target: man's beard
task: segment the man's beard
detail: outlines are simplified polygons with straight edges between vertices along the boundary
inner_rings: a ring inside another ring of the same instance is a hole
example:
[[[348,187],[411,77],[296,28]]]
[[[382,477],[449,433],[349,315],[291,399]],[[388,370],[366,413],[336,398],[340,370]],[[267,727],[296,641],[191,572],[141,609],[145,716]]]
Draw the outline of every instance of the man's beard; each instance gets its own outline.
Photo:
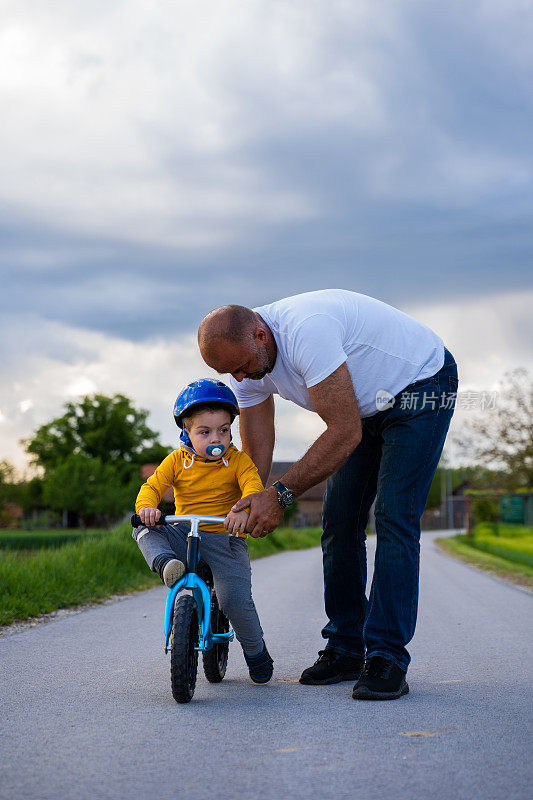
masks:
[[[257,352],[261,363],[261,370],[253,373],[247,373],[246,378],[253,380],[259,380],[263,379],[266,375],[272,371],[273,366],[270,365],[267,351],[262,349],[258,348]]]

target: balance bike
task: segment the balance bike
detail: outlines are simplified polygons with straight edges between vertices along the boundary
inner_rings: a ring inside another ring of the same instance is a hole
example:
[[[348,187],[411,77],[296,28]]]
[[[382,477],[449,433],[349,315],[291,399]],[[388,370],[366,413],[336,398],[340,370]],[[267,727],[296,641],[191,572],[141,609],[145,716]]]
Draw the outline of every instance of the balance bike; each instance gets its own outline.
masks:
[[[171,684],[173,697],[179,703],[187,703],[192,699],[196,683],[198,663],[198,652],[202,651],[204,672],[208,681],[215,683],[222,681],[226,671],[230,641],[234,639],[234,632],[230,629],[228,619],[219,607],[213,584],[211,572],[205,563],[200,564],[200,541],[199,524],[203,522],[224,523],[224,517],[193,515],[162,515],[155,525],[188,522],[191,526],[187,540],[186,572],[168,592],[165,611],[164,634],[164,650],[171,653]],[[132,527],[137,527],[144,524],[135,513],[131,518]],[[190,589],[192,594],[177,595],[184,589]],[[199,566],[203,566],[202,577],[198,573]]]

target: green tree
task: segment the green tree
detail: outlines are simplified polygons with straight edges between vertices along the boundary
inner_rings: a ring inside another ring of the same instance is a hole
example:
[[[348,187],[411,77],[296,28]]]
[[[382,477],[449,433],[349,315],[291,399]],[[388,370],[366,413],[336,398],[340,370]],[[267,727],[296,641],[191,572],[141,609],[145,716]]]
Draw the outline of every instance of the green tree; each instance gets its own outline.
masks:
[[[15,469],[7,460],[2,460],[0,463],[0,502],[4,500],[10,493],[10,488],[14,482]]]
[[[114,464],[129,476],[143,463],[162,460],[170,451],[159,443],[158,434],[146,425],[149,411],[136,409],[128,398],[120,394],[109,397],[99,394],[86,396],[80,401],[67,403],[63,415],[40,427],[32,437],[24,442],[27,451],[33,458],[34,463],[44,468],[45,472],[58,467],[69,455],[76,454],[98,459],[104,464]]]
[[[486,467],[502,470],[502,484],[508,488],[527,487],[533,486],[533,384],[526,369],[521,368],[505,374],[502,382],[497,407],[486,410],[478,417],[465,425],[460,436],[456,437],[456,442],[467,455],[470,461],[477,461]]]
[[[79,514],[82,520],[89,516],[95,516],[107,523],[132,507],[139,484],[139,478],[124,484],[117,466],[110,464],[105,464],[99,459],[77,453],[73,453],[65,458],[63,462],[56,467],[48,471],[43,483],[43,499],[48,508],[58,511],[70,511]]]
[[[139,468],[144,463],[161,461],[170,450],[160,444],[157,433],[147,426],[148,411],[136,409],[127,397],[117,394],[112,397],[97,394],[66,404],[64,414],[39,428],[32,437],[24,442],[27,451],[33,458],[33,463],[44,469],[43,500],[46,506],[54,510],[76,512],[84,518],[93,515],[106,520],[120,516],[133,502],[140,483]]]
[[[16,485],[14,481],[15,470],[13,466],[8,462],[4,460],[0,462],[0,527],[13,525],[16,521],[12,510],[12,506],[15,501],[15,493]]]

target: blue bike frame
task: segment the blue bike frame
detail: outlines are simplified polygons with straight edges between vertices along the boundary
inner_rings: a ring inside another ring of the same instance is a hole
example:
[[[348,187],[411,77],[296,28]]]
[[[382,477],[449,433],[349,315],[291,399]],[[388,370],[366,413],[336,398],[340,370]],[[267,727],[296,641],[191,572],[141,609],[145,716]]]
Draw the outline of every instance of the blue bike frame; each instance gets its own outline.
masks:
[[[196,573],[197,561],[199,557],[199,545],[200,535],[198,530],[200,522],[223,523],[226,518],[196,515],[165,515],[165,523],[186,522],[192,524],[188,537],[188,555],[187,572],[168,592],[165,611],[164,636],[165,634],[164,649],[166,654],[169,649],[169,642],[172,630],[175,600],[179,592],[184,589],[191,590],[198,609],[199,621],[199,640],[198,649],[204,651],[211,649],[214,644],[230,641],[235,637],[233,629],[226,633],[213,633],[211,629],[211,598],[210,591],[206,584]],[[194,550],[194,563],[189,563],[189,553],[192,549],[191,544],[196,539]]]

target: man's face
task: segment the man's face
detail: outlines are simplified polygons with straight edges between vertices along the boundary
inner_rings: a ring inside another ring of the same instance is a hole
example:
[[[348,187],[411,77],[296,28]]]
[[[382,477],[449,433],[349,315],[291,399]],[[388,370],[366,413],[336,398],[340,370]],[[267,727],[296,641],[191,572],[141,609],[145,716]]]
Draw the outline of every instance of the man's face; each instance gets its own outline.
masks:
[[[253,338],[249,342],[237,344],[226,342],[220,343],[212,357],[208,359],[204,358],[207,364],[222,374],[229,373],[240,383],[244,378],[254,380],[260,380],[272,370],[273,365],[269,361],[266,345],[258,342]]]

